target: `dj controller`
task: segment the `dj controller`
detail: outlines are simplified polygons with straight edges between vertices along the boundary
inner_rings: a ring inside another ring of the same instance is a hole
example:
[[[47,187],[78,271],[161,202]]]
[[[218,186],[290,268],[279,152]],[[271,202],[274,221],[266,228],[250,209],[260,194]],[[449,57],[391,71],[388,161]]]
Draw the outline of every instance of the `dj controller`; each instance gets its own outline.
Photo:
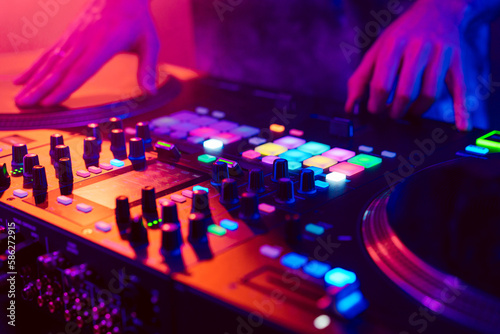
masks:
[[[2,287],[16,296],[2,309],[23,333],[346,333],[498,333],[500,329],[500,299],[494,279],[498,279],[498,216],[485,216],[498,207],[498,161],[494,153],[500,150],[500,132],[479,131],[459,132],[453,125],[429,120],[395,121],[362,113],[347,116],[335,102],[289,95],[207,78],[184,82],[181,94],[167,105],[137,116],[102,119],[83,127],[0,132],[0,238]],[[465,181],[488,176],[496,182],[474,182],[471,189],[489,188],[482,211],[467,212],[468,203],[481,196],[460,198]]]

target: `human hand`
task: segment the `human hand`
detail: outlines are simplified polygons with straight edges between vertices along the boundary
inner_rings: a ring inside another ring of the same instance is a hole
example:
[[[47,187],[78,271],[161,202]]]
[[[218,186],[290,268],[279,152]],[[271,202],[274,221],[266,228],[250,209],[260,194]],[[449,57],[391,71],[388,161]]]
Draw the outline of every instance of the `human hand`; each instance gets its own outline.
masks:
[[[402,118],[406,113],[419,116],[430,108],[446,84],[453,100],[455,120],[458,129],[465,130],[470,128],[469,115],[466,106],[466,90],[461,53],[461,25],[464,20],[466,6],[465,1],[459,0],[446,1],[420,0],[385,30],[363,58],[362,62],[348,81],[348,94],[345,110],[350,113],[368,88],[369,96],[367,107],[369,112],[375,114],[387,111],[392,118]],[[397,79],[397,84],[393,101],[389,106],[387,101]]]
[[[159,48],[159,41],[149,8],[148,0],[93,0],[84,11],[68,29],[60,40],[40,57],[28,70],[15,79],[14,83],[25,86],[16,97],[16,104],[21,107],[37,105],[47,106],[60,104],[93,75],[110,59],[116,54],[122,52],[131,52],[139,55],[139,64],[137,76],[139,85],[145,93],[156,94],[156,70]]]

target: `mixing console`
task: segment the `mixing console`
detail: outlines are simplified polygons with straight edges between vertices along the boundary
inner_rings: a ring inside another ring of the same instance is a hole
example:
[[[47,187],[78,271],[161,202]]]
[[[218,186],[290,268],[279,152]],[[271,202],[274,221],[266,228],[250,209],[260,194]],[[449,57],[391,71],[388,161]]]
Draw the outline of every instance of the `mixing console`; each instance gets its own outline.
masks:
[[[0,268],[6,276],[15,271],[20,299],[27,312],[46,315],[54,322],[38,332],[149,333],[392,333],[458,333],[474,331],[495,332],[499,323],[492,320],[480,326],[470,319],[453,316],[454,303],[436,298],[420,298],[401,276],[389,274],[379,262],[383,258],[385,238],[372,245],[365,223],[370,214],[369,204],[399,187],[400,182],[425,168],[449,160],[484,160],[499,148],[496,132],[459,133],[451,125],[425,120],[415,123],[372,118],[366,115],[347,117],[335,103],[286,95],[207,79],[185,83],[182,94],[167,106],[137,117],[90,124],[83,128],[2,132],[0,140],[0,174],[1,250],[6,252],[9,227],[16,226],[16,267],[7,269],[8,255],[3,255]],[[490,319],[498,319],[499,301],[493,297]]]

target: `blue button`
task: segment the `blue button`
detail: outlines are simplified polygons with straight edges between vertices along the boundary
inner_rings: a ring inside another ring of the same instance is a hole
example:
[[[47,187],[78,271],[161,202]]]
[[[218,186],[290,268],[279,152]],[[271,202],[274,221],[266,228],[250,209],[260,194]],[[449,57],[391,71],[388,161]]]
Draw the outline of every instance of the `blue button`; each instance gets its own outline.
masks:
[[[110,164],[116,167],[122,167],[124,166],[124,162],[120,160],[116,159],[112,159],[110,162]]]
[[[243,138],[246,138],[254,136],[258,134],[259,134],[260,130],[257,128],[245,125],[243,125],[236,128],[230,130],[229,132],[239,136]]]
[[[257,146],[265,143],[266,141],[266,139],[259,137],[253,137],[248,140],[250,144]]]
[[[313,260],[308,263],[303,268],[304,272],[313,277],[318,278],[323,278],[323,277],[327,271],[328,272],[331,268],[331,266],[325,263],[320,262],[315,260]]]
[[[330,146],[328,145],[312,141],[310,141],[305,144],[298,147],[297,149],[304,152],[309,153],[312,155],[318,155],[330,150]]]
[[[227,219],[224,219],[220,221],[220,226],[221,226],[228,230],[233,231],[237,229],[238,229],[239,225],[237,222]]]
[[[385,150],[381,152],[381,156],[388,158],[394,158],[396,157],[396,153],[391,151],[389,151]]]
[[[468,152],[470,152],[476,154],[484,155],[488,153],[489,151],[489,149],[485,147],[481,147],[474,145],[469,145],[464,149]]]
[[[106,222],[100,221],[96,223],[95,224],[95,228],[103,232],[108,232],[112,229],[111,224],[110,224]]]
[[[346,285],[347,284],[352,284],[356,282],[357,278],[355,273],[338,267],[331,270],[326,273],[325,278],[325,282],[330,285],[332,285],[338,287],[342,287]]]
[[[318,188],[323,189],[327,189],[329,187],[329,183],[323,181],[317,180],[315,182],[315,186]]]
[[[14,196],[21,198],[23,198],[27,196],[28,194],[28,192],[21,189],[17,189],[13,191]]]
[[[358,149],[360,152],[369,153],[373,152],[373,147],[368,146],[364,145],[360,145],[358,148]]]
[[[315,176],[319,175],[323,173],[323,169],[319,168],[320,167],[310,166],[312,167],[308,167],[305,169],[309,169],[313,171]]]
[[[297,269],[301,267],[305,264],[307,263],[307,257],[303,256],[299,254],[295,253],[292,252],[285,255],[280,260],[281,264],[292,269]]]
[[[209,189],[208,188],[197,185],[198,186],[194,186],[192,190],[192,191],[199,190],[203,190],[207,192],[208,193],[209,193]]]
[[[312,224],[308,224],[305,226],[305,230],[310,233],[317,235],[322,235],[325,231],[324,227],[314,224],[310,223]]]
[[[298,170],[302,168],[302,164],[301,162],[291,161],[288,164],[288,169],[293,171],[294,170]]]
[[[293,150],[288,150],[288,151],[281,154],[280,153],[280,158],[286,159],[290,162],[292,161],[301,162],[311,157],[311,154],[297,150],[298,149],[291,149]]]

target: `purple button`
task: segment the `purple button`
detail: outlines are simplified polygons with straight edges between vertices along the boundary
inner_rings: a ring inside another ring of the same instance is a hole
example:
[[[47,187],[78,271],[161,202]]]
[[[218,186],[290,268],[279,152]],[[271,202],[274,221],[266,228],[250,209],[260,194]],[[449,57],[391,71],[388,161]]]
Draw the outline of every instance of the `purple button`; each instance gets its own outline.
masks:
[[[233,122],[224,120],[216,123],[214,123],[209,125],[209,127],[220,131],[221,132],[226,132],[233,129],[238,127],[238,123]]]
[[[179,123],[174,125],[173,124],[170,128],[173,132],[177,131],[188,132],[195,129],[199,128],[200,126],[195,124],[189,123]]]
[[[251,137],[256,135],[261,131],[257,128],[245,125],[243,125],[228,131],[243,138],[246,138]]]
[[[280,247],[267,245],[262,245],[259,250],[260,254],[261,254],[267,257],[275,259],[275,258],[279,257],[282,251],[282,250]]]
[[[208,116],[200,116],[202,117],[197,117],[199,118],[189,120],[189,123],[198,125],[203,126],[207,126],[214,123],[218,122],[219,121],[215,118]]]
[[[185,122],[199,117],[197,114],[191,111],[183,110],[170,115],[170,117],[174,118],[180,121]]]
[[[170,134],[170,137],[176,139],[185,139],[187,136],[188,135],[187,132],[183,131],[175,131]]]

